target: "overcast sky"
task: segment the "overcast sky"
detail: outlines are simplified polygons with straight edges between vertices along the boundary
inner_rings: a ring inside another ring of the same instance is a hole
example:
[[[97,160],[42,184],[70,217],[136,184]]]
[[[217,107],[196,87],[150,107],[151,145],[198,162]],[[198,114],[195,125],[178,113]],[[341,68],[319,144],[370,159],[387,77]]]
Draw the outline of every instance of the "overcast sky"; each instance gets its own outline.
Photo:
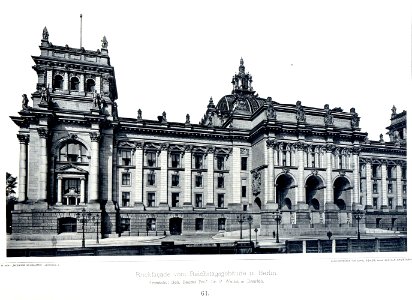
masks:
[[[19,143],[16,137],[18,127],[7,117],[16,114],[21,108],[21,95],[25,93],[29,95],[35,91],[37,80],[31,56],[40,54],[39,46],[44,26],[48,28],[50,42],[56,45],[80,47],[80,14],[83,13],[83,46],[87,49],[95,50],[101,47],[102,36],[107,36],[109,54],[116,73],[119,115],[123,117],[136,117],[138,108],[142,109],[144,118],[154,119],[165,110],[169,121],[184,121],[188,112],[192,122],[200,122],[211,95],[216,103],[223,96],[231,92],[231,78],[238,69],[240,57],[244,58],[246,70],[252,74],[254,88],[261,97],[271,96],[273,100],[282,103],[295,103],[299,100],[306,106],[322,107],[327,103],[332,107],[341,107],[346,112],[355,107],[361,118],[360,127],[375,141],[389,124],[392,104],[396,106],[399,112],[407,108],[405,103],[411,99],[411,6],[409,1],[286,1],[279,2],[270,1],[129,1],[134,5],[110,1],[71,1],[65,4],[54,1],[14,1],[2,8],[1,26],[2,30],[1,63],[3,141],[8,145],[1,167],[18,176]]]

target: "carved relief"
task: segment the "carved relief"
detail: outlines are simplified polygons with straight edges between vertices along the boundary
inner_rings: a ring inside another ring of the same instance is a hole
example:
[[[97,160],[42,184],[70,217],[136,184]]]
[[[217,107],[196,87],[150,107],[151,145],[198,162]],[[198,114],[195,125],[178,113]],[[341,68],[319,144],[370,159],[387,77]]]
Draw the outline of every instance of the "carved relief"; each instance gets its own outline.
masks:
[[[240,149],[240,154],[245,156],[249,155],[249,149],[243,148]]]
[[[91,141],[94,142],[99,142],[100,138],[100,134],[96,132],[91,132],[89,133]]]
[[[43,138],[47,138],[49,134],[49,130],[46,128],[38,128],[37,130],[40,137]]]
[[[261,191],[261,172],[254,172],[252,175],[252,191],[254,195],[258,195]]]

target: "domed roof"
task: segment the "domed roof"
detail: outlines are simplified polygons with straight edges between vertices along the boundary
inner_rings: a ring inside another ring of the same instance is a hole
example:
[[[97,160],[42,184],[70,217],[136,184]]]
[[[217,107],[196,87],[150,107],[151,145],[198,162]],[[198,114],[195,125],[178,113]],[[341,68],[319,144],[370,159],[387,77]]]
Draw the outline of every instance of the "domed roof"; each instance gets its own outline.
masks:
[[[233,112],[247,114],[252,114],[256,111],[262,106],[264,105],[265,100],[257,97],[254,93],[246,94],[238,93],[234,92],[233,94],[222,97],[219,101],[216,107],[218,111],[222,112],[222,115],[229,114]]]

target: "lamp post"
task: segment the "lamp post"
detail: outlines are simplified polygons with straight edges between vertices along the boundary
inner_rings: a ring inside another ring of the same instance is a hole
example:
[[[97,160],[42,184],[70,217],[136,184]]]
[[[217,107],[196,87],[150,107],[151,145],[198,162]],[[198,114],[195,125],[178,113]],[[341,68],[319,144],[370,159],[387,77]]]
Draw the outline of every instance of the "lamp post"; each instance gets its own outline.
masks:
[[[360,230],[359,225],[361,218],[362,220],[363,214],[358,208],[355,212],[353,212],[354,217],[357,221],[357,238],[360,239]]]
[[[249,241],[251,245],[251,227],[253,222],[253,218],[250,214],[247,219],[249,226]]]
[[[96,216],[93,216],[92,219],[94,222],[96,219],[96,243],[99,244],[99,213],[97,213]]]
[[[280,222],[282,218],[281,213],[280,214],[279,210],[276,210],[273,214],[274,214],[273,217],[276,222],[276,243],[279,243],[279,236],[278,227]]]
[[[242,239],[242,225],[245,221],[245,217],[242,213],[241,215],[237,216],[237,220],[240,224],[240,239]]]
[[[82,224],[82,248],[85,248],[85,224],[87,223],[87,219],[90,219],[91,217],[91,212],[87,213],[84,207],[81,212],[82,213],[76,213],[76,216],[78,220],[81,220]]]
[[[256,227],[254,230],[256,237],[256,246],[258,244],[257,235],[258,233],[258,229]]]

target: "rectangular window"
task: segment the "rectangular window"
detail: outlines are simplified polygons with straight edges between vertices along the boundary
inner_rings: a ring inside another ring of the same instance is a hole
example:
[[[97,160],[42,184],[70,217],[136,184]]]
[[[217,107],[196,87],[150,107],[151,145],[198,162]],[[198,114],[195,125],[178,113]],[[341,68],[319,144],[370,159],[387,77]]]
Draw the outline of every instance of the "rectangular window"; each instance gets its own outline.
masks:
[[[406,199],[403,199],[403,208],[406,209],[407,208]]]
[[[121,221],[121,230],[122,232],[129,231],[130,231],[130,218],[123,218],[122,216]]]
[[[311,167],[313,168],[317,167],[315,165],[315,152],[311,152]]]
[[[246,179],[242,179],[242,191],[241,189],[242,196],[243,198],[247,197],[247,192],[246,183]]]
[[[388,193],[393,193],[393,185],[394,184],[390,183],[388,185]]]
[[[195,221],[195,230],[198,231],[203,231],[203,218],[196,218]]]
[[[363,192],[364,188],[364,185],[362,179],[360,182],[360,192]]]
[[[147,174],[148,178],[147,176],[148,180],[148,185],[152,186],[155,185],[156,179],[155,173],[151,172]]]
[[[387,177],[388,179],[392,179],[393,178],[392,171],[393,168],[389,166],[387,168]]]
[[[147,152],[146,156],[147,160],[147,166],[152,167],[156,167],[156,153],[154,152]]]
[[[282,150],[282,166],[286,166],[287,164],[287,160],[286,158],[287,154],[287,150]]]
[[[130,166],[131,164],[131,150],[122,150],[121,155],[121,164],[125,166]]]
[[[406,167],[402,167],[402,179],[406,179],[407,174],[406,169]]]
[[[201,187],[203,186],[202,175],[196,175],[195,178],[195,186],[197,187]]]
[[[203,205],[203,203],[202,194],[195,194],[195,205],[197,208],[201,208]]]
[[[218,206],[219,208],[223,208],[225,207],[224,203],[225,205],[224,200],[224,194],[218,194]]]
[[[179,168],[180,166],[180,153],[172,153],[171,156],[171,167],[174,168]]]
[[[154,207],[155,205],[155,193],[148,193],[147,195],[148,203],[148,207]]]
[[[373,186],[373,193],[377,193],[378,192],[377,183],[374,183]]]
[[[122,173],[122,185],[125,185],[130,186],[131,182],[131,174],[129,173]]]
[[[372,168],[372,177],[376,177],[378,176],[377,172],[378,173],[377,171],[378,167],[377,165],[373,165]]]
[[[388,207],[392,209],[393,207],[393,198],[388,198]]]
[[[64,194],[70,193],[70,192],[78,194],[80,193],[80,179],[65,179],[63,180],[64,184]]]
[[[382,218],[376,218],[376,228],[380,228],[380,222]]]
[[[223,231],[225,230],[225,226],[226,220],[225,218],[219,218],[218,221],[218,229],[219,231]]]
[[[179,186],[179,175],[177,174],[172,174],[172,187],[176,187]]]
[[[224,188],[224,177],[222,176],[220,176],[216,179],[218,180],[217,185],[218,188]]]
[[[403,194],[406,194],[407,192],[407,185],[405,184],[403,184]]]
[[[146,222],[146,230],[149,231],[156,231],[156,219],[154,218],[148,218]]]
[[[194,154],[195,165],[195,169],[199,169],[203,168],[203,156],[198,154],[196,154],[195,156]]]
[[[245,203],[243,206],[243,211],[247,211],[248,207],[247,203],[246,205]]]
[[[130,192],[122,192],[122,206],[125,207],[129,206],[130,204]]]
[[[377,209],[378,203],[378,198],[373,198],[373,208]]]
[[[217,169],[220,170],[224,170],[224,157],[222,156],[217,156],[216,159],[217,165]]]
[[[172,193],[172,207],[178,207],[179,205],[179,193]]]
[[[247,162],[248,158],[246,157],[241,157],[241,169],[242,171],[246,171],[247,169]]]

